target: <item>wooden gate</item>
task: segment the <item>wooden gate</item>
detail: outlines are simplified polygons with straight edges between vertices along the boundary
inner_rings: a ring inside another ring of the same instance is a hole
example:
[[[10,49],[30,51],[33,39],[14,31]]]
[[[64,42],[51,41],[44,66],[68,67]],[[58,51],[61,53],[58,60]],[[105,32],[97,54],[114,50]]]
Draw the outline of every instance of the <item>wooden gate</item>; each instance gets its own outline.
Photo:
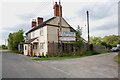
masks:
[[[54,41],[52,42],[48,42],[48,55],[53,56],[54,52]]]

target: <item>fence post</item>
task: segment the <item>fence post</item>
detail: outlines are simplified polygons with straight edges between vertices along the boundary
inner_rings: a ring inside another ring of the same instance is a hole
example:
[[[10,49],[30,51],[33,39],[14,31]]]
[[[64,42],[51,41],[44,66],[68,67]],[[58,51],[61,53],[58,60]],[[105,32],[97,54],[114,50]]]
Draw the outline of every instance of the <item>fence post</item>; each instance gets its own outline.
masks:
[[[53,51],[52,56],[53,56],[55,51],[54,50],[54,40],[52,46],[53,44],[52,48],[53,47],[52,51],[53,49],[52,53]]]

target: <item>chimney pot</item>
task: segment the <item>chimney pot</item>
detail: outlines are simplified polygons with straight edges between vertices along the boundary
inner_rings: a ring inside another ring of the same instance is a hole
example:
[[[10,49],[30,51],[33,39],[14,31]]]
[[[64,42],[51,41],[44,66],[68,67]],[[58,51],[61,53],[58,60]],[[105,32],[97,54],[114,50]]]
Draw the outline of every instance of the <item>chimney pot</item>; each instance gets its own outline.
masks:
[[[59,10],[59,6],[56,1],[55,4],[53,8],[54,10],[54,16],[60,16],[60,14],[62,18],[62,6],[60,4],[60,13]]]
[[[32,19],[32,29],[34,26],[35,28],[37,24],[36,19]]]
[[[37,20],[38,25],[42,23],[43,22],[43,18],[42,17],[38,17]]]

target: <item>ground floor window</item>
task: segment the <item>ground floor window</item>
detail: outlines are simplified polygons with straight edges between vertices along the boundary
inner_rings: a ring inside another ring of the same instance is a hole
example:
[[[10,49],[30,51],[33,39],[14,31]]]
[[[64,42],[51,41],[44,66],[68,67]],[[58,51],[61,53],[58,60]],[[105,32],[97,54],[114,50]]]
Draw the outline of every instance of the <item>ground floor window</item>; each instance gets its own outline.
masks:
[[[33,44],[33,49],[37,49],[37,44]]]
[[[40,43],[40,49],[44,49],[44,43]]]

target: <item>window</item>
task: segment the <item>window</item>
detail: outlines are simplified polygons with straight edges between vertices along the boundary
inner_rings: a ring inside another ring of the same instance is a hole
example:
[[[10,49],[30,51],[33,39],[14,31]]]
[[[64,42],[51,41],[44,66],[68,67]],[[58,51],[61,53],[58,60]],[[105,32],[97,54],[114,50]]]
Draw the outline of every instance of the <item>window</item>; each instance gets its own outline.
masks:
[[[44,43],[40,43],[40,49],[44,49]]]
[[[43,28],[41,28],[40,31],[40,36],[43,36]]]
[[[34,44],[33,47],[33,49],[37,49],[37,44]]]

